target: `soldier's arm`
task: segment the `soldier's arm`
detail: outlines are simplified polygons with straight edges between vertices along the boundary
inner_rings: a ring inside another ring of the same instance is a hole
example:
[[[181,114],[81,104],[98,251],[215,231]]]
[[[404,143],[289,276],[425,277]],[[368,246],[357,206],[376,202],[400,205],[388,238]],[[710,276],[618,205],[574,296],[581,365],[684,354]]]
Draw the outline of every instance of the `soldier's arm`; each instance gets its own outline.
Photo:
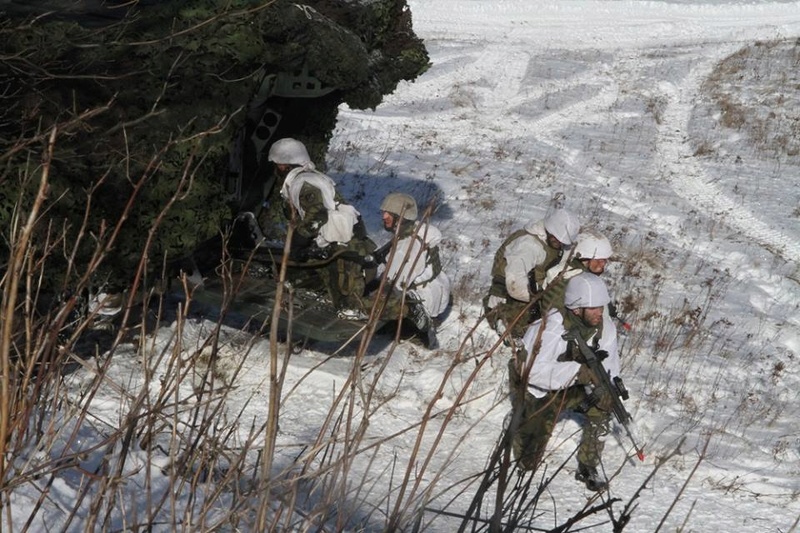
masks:
[[[508,245],[505,252],[505,256],[507,264],[505,275],[506,289],[511,297],[517,300],[525,302],[530,301],[529,272],[537,265],[546,260],[546,254],[537,240],[529,236],[523,236]]]

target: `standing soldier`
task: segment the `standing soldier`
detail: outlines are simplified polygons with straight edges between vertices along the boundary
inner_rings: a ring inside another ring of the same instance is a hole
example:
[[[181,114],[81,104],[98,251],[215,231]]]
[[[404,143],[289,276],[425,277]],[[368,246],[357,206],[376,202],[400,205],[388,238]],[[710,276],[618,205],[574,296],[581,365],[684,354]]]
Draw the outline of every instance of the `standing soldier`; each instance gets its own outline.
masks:
[[[524,351],[518,355],[510,377],[512,393],[512,424],[518,423],[517,428],[512,427],[512,448],[521,468],[534,471],[541,461],[549,438],[561,413],[567,411],[578,413],[584,420],[582,435],[577,455],[578,463],[576,479],[583,482],[589,490],[600,491],[606,487],[606,481],[598,472],[604,445],[602,438],[609,430],[611,403],[610,393],[593,385],[592,375],[575,341],[565,341],[564,334],[568,332],[581,337],[595,352],[612,380],[619,376],[620,365],[616,329],[611,327],[603,312],[610,299],[604,282],[594,274],[585,271],[568,280],[565,292],[565,306],[563,310],[553,309],[546,315],[532,324],[523,338]]]
[[[501,335],[508,330],[512,340],[521,338],[529,324],[539,316],[539,304],[531,302],[539,296],[545,285],[547,271],[561,260],[564,250],[574,242],[581,227],[577,219],[569,210],[557,209],[543,220],[533,222],[511,234],[502,244],[496,253],[492,269],[492,283],[488,294],[484,299],[484,307],[489,325]]]

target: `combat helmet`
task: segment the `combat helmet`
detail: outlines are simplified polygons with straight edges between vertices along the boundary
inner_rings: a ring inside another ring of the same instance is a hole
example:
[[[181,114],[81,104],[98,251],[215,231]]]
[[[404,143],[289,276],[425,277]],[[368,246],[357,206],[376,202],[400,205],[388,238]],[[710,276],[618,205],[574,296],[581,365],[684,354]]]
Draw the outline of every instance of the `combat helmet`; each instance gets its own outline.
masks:
[[[268,160],[276,164],[304,166],[311,163],[310,157],[304,144],[296,139],[290,138],[284,138],[275,142],[270,148],[268,156]]]
[[[567,283],[564,300],[566,309],[591,308],[602,307],[606,305],[610,302],[610,297],[605,284],[600,277],[589,272],[583,272],[571,278]]]
[[[604,236],[593,230],[584,230],[578,235],[574,252],[576,258],[581,259],[603,259],[607,260],[611,258],[613,252],[610,241]]]
[[[544,219],[544,227],[547,232],[552,235],[564,246],[570,246],[575,242],[580,228],[580,224],[576,216],[570,212],[564,209],[556,209]]]
[[[411,221],[415,221],[418,215],[418,211],[416,202],[414,198],[408,194],[395,192],[386,196],[381,203],[380,210],[400,216],[402,215],[404,219]]]

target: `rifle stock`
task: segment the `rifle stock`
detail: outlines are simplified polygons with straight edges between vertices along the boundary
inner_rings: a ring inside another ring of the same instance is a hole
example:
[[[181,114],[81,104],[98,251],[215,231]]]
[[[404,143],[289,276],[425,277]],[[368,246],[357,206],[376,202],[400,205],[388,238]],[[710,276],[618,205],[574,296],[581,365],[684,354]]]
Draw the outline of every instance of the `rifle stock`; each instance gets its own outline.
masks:
[[[291,267],[300,268],[318,268],[327,265],[337,259],[342,259],[358,263],[365,267],[373,266],[374,261],[372,256],[363,256],[356,252],[351,250],[339,250],[325,257],[315,258],[305,261],[299,261],[292,259],[287,259],[287,265]],[[279,264],[282,260],[283,256],[283,248],[270,245],[263,245],[263,244],[253,249],[232,250],[232,254],[239,259],[247,259],[251,257],[255,261],[268,264],[273,263]]]
[[[574,330],[570,330],[562,336],[566,341],[575,341],[594,379],[594,385],[605,390],[612,400],[612,411],[616,419],[623,427],[633,446],[640,461],[644,461],[644,455],[643,448],[638,445],[631,428],[632,418],[622,403],[622,399],[628,397],[627,390],[622,386],[613,381],[595,352],[589,347],[584,339]]]

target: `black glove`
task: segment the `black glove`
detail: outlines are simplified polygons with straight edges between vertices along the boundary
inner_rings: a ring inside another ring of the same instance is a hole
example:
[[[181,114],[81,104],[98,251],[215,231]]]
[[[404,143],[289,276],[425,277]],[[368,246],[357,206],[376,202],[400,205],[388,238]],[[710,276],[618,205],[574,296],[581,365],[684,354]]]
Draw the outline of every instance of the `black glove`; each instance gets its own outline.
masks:
[[[580,404],[578,408],[579,412],[585,413],[594,406],[601,411],[610,412],[612,408],[612,404],[610,395],[603,387],[597,387],[592,390],[592,392],[587,394],[585,398]]]
[[[331,247],[327,246],[323,248],[321,248],[315,245],[309,248],[309,258],[315,260],[326,260],[330,258],[331,254]]]
[[[603,361],[609,357],[609,353],[605,350],[598,350],[594,353],[599,361]]]

